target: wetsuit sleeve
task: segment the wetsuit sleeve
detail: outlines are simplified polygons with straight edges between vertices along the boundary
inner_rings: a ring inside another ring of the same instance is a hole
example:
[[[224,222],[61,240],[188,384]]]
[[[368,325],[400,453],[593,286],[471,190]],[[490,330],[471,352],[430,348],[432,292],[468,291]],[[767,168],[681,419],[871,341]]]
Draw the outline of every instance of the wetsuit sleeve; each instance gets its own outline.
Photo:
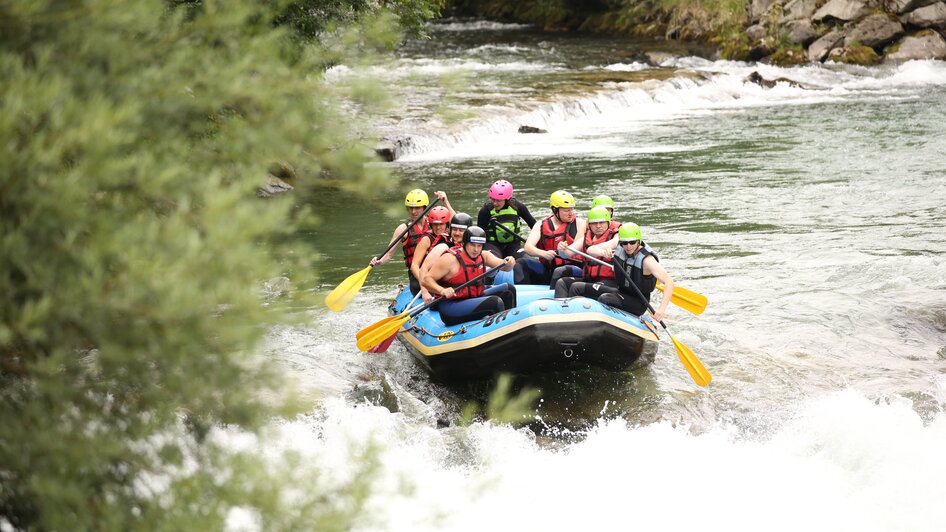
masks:
[[[484,229],[484,230],[488,229],[488,226],[490,218],[490,213],[492,206],[492,202],[487,202],[480,210],[477,217],[477,226]]]
[[[536,220],[531,214],[526,206],[517,200],[515,200],[516,204],[515,206],[520,218],[525,221],[527,225],[531,228],[536,224]]]

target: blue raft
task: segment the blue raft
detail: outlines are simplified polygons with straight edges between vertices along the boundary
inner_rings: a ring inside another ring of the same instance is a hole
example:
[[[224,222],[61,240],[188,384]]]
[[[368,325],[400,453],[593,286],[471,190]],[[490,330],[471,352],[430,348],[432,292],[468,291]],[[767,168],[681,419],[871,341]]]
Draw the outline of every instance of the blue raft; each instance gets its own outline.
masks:
[[[421,313],[403,325],[397,337],[420,363],[436,378],[447,381],[487,378],[502,372],[522,374],[575,370],[592,366],[615,371],[625,370],[652,362],[656,354],[658,338],[652,324],[626,312],[583,297],[555,299],[548,286],[530,285],[516,285],[518,306],[480,320],[451,326],[444,325],[435,306]],[[401,312],[413,298],[408,289],[403,289],[389,307],[391,315]]]

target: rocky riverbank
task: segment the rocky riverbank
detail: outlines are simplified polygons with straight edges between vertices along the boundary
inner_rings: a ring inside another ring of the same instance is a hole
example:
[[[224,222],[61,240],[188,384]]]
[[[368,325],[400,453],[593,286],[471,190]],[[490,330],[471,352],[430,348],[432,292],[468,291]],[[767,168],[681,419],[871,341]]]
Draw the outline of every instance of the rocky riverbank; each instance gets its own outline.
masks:
[[[738,0],[729,3],[705,2],[674,3],[661,0],[647,0],[632,3],[612,1],[589,3],[568,3],[561,0],[539,0],[535,2],[516,3],[493,0],[453,1],[455,13],[493,17],[536,24],[550,31],[620,32],[635,35],[706,42],[716,44],[723,58],[767,62],[783,65],[830,61],[868,65],[884,62],[902,62],[914,59],[946,59],[946,0]]]

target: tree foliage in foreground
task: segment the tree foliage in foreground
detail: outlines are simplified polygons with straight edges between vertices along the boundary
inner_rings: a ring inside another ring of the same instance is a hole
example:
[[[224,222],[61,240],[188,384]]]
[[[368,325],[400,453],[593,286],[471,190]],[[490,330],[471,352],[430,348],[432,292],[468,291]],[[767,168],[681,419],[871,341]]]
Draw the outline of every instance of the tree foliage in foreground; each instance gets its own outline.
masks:
[[[245,455],[232,458],[209,439],[210,427],[228,425],[252,430],[274,415],[291,410],[278,371],[255,355],[267,327],[286,318],[279,305],[261,305],[259,286],[263,279],[289,275],[297,288],[306,286],[306,270],[282,261],[272,247],[303,220],[305,212],[284,199],[261,201],[253,197],[272,162],[292,163],[300,177],[297,199],[322,186],[358,191],[378,189],[385,176],[362,165],[371,152],[343,129],[351,120],[337,115],[339,88],[320,81],[319,69],[347,53],[360,53],[368,39],[336,31],[337,42],[303,48],[277,17],[286,15],[290,2],[242,0],[188,2],[100,0],[92,1],[32,0],[0,4],[0,260],[0,460],[0,526],[42,530],[221,529],[231,507],[248,508],[264,528],[342,527],[364,495],[356,488],[329,505],[325,493],[293,494],[299,523],[287,515],[278,488],[281,474]],[[394,35],[389,27],[377,26],[385,39]]]

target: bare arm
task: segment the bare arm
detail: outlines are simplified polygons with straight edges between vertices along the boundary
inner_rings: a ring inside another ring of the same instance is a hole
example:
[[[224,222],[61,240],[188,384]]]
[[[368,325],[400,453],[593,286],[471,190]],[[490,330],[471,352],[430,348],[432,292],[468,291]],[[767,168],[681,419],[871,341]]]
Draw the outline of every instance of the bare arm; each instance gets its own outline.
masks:
[[[423,261],[426,256],[429,249],[430,249],[431,239],[425,236],[426,237],[420,239],[415,248],[410,267],[410,271],[418,281],[421,277],[421,266]]]
[[[372,266],[379,266],[389,261],[393,252],[397,248],[394,246],[381,257],[373,257],[369,263]],[[406,228],[406,224],[402,223],[394,230],[391,239],[388,244],[389,246],[397,240],[399,234]]]
[[[491,251],[483,251],[482,254],[486,266],[490,268],[501,266],[503,271],[508,271],[512,270],[515,264],[515,259],[509,255],[503,259],[498,258]]]
[[[586,253],[590,255],[612,259],[614,252],[618,245],[619,237],[615,236],[614,238],[606,242],[603,242],[599,244],[593,245],[587,248]]]
[[[442,204],[449,210],[449,214],[451,218],[456,214],[456,212],[451,205],[447,197],[447,194],[443,191],[435,191],[434,195],[441,200]]]
[[[643,262],[643,273],[646,275],[652,275],[664,285],[663,296],[660,304],[653,316],[655,320],[660,321],[664,318],[666,309],[673,294],[674,284],[672,279],[660,263],[652,257],[648,255]]]
[[[556,251],[550,251],[539,249],[537,245],[541,237],[541,229],[542,223],[538,223],[533,226],[523,247],[527,254],[537,257],[541,257],[550,260],[554,259],[556,255]]]
[[[452,298],[455,290],[451,287],[444,287],[438,283],[440,280],[451,277],[456,274],[460,267],[459,263],[453,255],[449,254],[443,254],[438,258],[429,271],[426,272],[421,282],[423,287],[427,289],[432,295],[441,295],[445,298]]]

